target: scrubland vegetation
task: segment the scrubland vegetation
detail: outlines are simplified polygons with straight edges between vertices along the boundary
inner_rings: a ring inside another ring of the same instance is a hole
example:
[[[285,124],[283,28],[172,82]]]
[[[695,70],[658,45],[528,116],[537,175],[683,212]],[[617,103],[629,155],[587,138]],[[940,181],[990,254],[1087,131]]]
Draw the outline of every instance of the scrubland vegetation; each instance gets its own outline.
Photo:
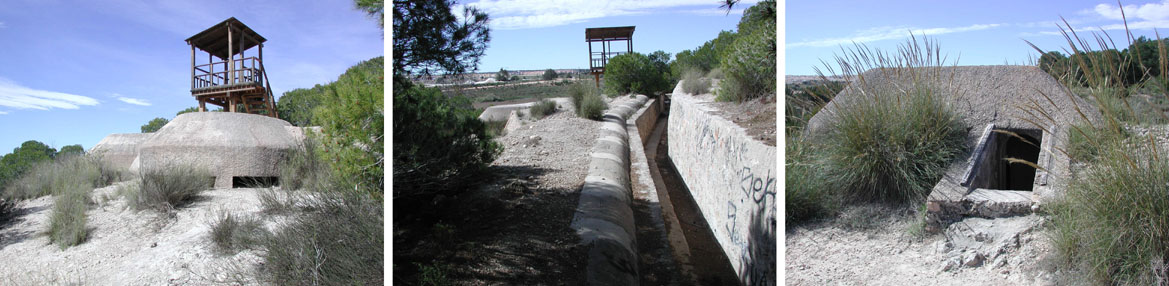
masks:
[[[1166,83],[1169,67],[1166,55],[1166,39],[1152,40],[1142,37],[1136,38],[1127,29],[1123,37],[1129,44],[1129,48],[1118,51],[1106,32],[1092,32],[1090,38],[1065,25],[1061,29],[1068,41],[1073,54],[1067,57],[1057,52],[1046,52],[1033,45],[1042,55],[1038,65],[1065,85],[1071,91],[1093,103],[1103,117],[1099,120],[1084,118],[1070,130],[1068,150],[1061,150],[1078,166],[1073,168],[1073,177],[1063,198],[1051,204],[1047,209],[1051,219],[1050,227],[1058,255],[1058,265],[1074,275],[1071,279],[1111,285],[1147,285],[1163,283],[1169,278],[1169,200],[1164,194],[1169,190],[1169,165],[1165,159],[1165,142],[1154,137],[1162,131],[1152,131],[1141,135],[1131,129],[1163,127],[1166,122],[1165,103],[1169,96],[1169,87]]]
[[[533,104],[529,109],[529,114],[533,117],[539,119],[556,112],[556,102],[550,101],[552,100],[543,99]]]
[[[954,107],[944,100],[949,76],[928,68],[941,65],[939,45],[929,40],[910,39],[893,54],[872,50],[858,45],[835,58],[842,76],[848,81],[866,76],[879,76],[907,83],[904,90],[877,84],[852,85],[855,91],[867,95],[837,106],[829,129],[822,134],[804,133],[802,129],[808,118],[826,102],[826,94],[834,91],[834,86],[813,87],[809,93],[793,99],[804,104],[795,107],[798,112],[787,117],[789,128],[785,179],[787,186],[785,193],[788,223],[798,224],[812,218],[834,215],[834,211],[848,204],[880,203],[895,206],[919,205],[945,171],[947,165],[964,152],[966,129]],[[867,71],[890,71],[901,68],[903,73],[863,74]],[[892,57],[869,57],[876,54],[888,54]]]
[[[723,31],[714,39],[693,50],[685,50],[675,55],[675,60],[668,67],[673,78],[681,78],[690,70],[698,70],[704,73],[712,73],[706,77],[721,79],[716,90],[717,99],[721,101],[733,101],[740,102],[757,98],[776,95],[776,79],[775,61],[777,51],[775,29],[776,2],[772,1],[762,1],[745,10],[735,31]]]
[[[569,92],[570,98],[575,109],[575,112],[578,117],[596,120],[600,120],[604,110],[608,108],[599,90],[592,85],[585,83],[579,83],[572,86]]]

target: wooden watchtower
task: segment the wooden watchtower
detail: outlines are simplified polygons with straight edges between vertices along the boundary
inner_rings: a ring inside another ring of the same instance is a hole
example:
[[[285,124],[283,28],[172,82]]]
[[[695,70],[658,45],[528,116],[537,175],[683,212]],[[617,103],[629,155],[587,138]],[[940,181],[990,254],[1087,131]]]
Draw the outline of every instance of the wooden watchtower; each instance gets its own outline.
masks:
[[[230,112],[242,112],[277,117],[274,100],[264,67],[262,48],[266,39],[232,16],[225,20],[185,40],[191,47],[191,95],[197,99],[199,112],[207,111],[206,104],[210,103],[221,107]],[[196,64],[196,49],[207,53],[207,64]],[[257,46],[257,56],[248,57],[245,51]]]
[[[605,66],[609,58],[622,54],[622,52],[614,52],[610,44],[614,41],[625,41],[627,48],[626,53],[632,53],[632,36],[636,26],[625,26],[623,27],[614,27],[586,28],[586,41],[589,45],[590,61],[590,73],[594,75],[595,80],[598,87],[600,75],[604,73]],[[593,45],[594,42],[600,42],[600,52],[594,52]]]

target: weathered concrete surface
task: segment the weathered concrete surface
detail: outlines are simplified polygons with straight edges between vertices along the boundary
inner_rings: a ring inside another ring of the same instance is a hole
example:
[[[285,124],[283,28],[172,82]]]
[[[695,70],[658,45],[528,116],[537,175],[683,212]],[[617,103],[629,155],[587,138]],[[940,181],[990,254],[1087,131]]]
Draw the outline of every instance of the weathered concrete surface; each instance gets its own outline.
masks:
[[[129,170],[133,162],[137,159],[138,153],[138,148],[154,133],[123,133],[121,134],[111,134],[104,138],[97,144],[90,149],[88,153],[102,155],[102,160],[118,168]]]
[[[977,170],[974,166],[987,163],[977,151],[979,142],[990,136],[998,136],[990,129],[1011,130],[1031,130],[1041,135],[1040,154],[1036,164],[1042,168],[1036,172],[1032,198],[1035,203],[1041,203],[1039,199],[1059,196],[1066,187],[1069,172],[1069,159],[1058,150],[1066,150],[1067,138],[1071,125],[1086,120],[1096,123],[1100,117],[1096,109],[1082,99],[1069,93],[1057,80],[1034,66],[958,66],[921,69],[917,72],[936,72],[941,82],[927,82],[940,88],[939,96],[943,96],[962,117],[963,123],[968,127],[967,146],[971,153],[951,163],[943,177],[933,189],[927,200],[929,231],[940,231],[948,224],[970,215],[984,215],[990,213],[1015,214],[1014,200],[987,204],[983,206],[1012,206],[999,210],[976,210],[969,208],[985,198],[967,198],[977,187]],[[861,90],[890,89],[905,89],[912,85],[912,73],[896,69],[871,70],[863,74],[864,81],[854,81],[809,121],[806,135],[819,136],[831,132],[836,113],[870,98],[861,97]],[[1016,198],[1010,194],[992,194],[989,198]]]
[[[487,122],[492,121],[506,121],[512,111],[521,110],[526,110],[537,102],[530,102],[528,103],[510,104],[487,107],[479,116],[479,120]],[[548,99],[557,103],[557,109],[562,110],[572,110],[572,106],[571,99],[566,97],[559,97],[555,98],[548,98]]]
[[[209,169],[216,177],[215,188],[232,188],[232,178],[236,176],[263,177],[279,177],[278,165],[287,152],[300,145],[304,137],[303,132],[290,132],[294,128],[286,121],[265,116],[239,113],[219,112],[193,112],[179,115],[142,144],[139,149],[139,162],[141,171],[156,168],[165,168],[179,164],[187,164]]]
[[[668,130],[669,155],[715,236],[744,285],[776,285],[776,210],[778,202],[776,196],[778,185],[776,163],[776,148],[751,138],[742,127],[715,114],[709,103],[713,102],[713,95],[686,95],[679,85],[674,89],[669,111]]]
[[[592,154],[588,173],[581,191],[578,205],[571,226],[581,238],[581,242],[588,250],[587,280],[590,285],[638,285],[638,260],[636,244],[636,233],[633,212],[631,208],[632,196],[630,177],[630,157],[629,136],[626,129],[626,120],[642,105],[648,100],[645,96],[638,95],[633,99],[612,107],[604,113],[602,126]]]

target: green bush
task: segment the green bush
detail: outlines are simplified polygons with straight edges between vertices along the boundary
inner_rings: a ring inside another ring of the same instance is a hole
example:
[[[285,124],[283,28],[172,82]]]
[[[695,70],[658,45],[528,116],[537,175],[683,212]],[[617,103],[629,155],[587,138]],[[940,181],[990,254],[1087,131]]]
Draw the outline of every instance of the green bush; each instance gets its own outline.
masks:
[[[555,79],[559,76],[558,75],[555,70],[549,69],[548,69],[543,72],[541,79],[546,80],[551,80]]]
[[[608,107],[603,98],[600,95],[595,94],[586,96],[582,100],[581,105],[576,114],[580,117],[595,120],[600,120],[602,117],[604,112]]]
[[[811,219],[831,215],[838,207],[828,183],[830,179],[826,176],[826,170],[817,153],[811,148],[811,144],[800,137],[788,135],[785,146],[785,205],[786,221],[788,226],[796,225]]]
[[[211,188],[214,182],[214,176],[206,169],[185,165],[174,166],[143,171],[141,177],[142,182],[137,191],[129,193],[127,199],[130,206],[136,210],[151,209],[162,212],[167,212],[191,202],[198,194]]]
[[[58,245],[62,249],[79,244],[87,239],[88,234],[88,230],[86,226],[87,216],[87,205],[90,201],[89,194],[91,188],[81,185],[74,185],[54,196],[54,203],[50,215],[48,234],[50,242]]]
[[[615,95],[621,95],[632,93],[651,95],[669,91],[670,87],[668,70],[661,70],[648,56],[638,53],[627,53],[611,58],[605,67],[604,82],[606,92]]]
[[[1069,265],[1086,268],[1087,275],[1096,284],[1128,284],[1147,285],[1156,278],[1154,270],[1166,264],[1169,253],[1169,196],[1165,195],[1169,190],[1165,183],[1169,180],[1169,161],[1165,160],[1163,151],[1158,152],[1145,147],[1132,144],[1114,144],[1105,146],[1097,160],[1093,162],[1091,170],[1078,174],[1070,185],[1062,201],[1052,204],[1052,221],[1055,246]]]
[[[695,95],[700,94],[705,94],[709,92],[711,85],[710,79],[704,78],[702,72],[696,69],[694,69],[684,73],[682,77],[682,87],[684,92]]]
[[[393,112],[394,120],[394,142],[393,195],[395,199],[416,199],[429,202],[429,198],[440,192],[461,192],[486,170],[502,148],[488,136],[484,123],[475,116],[475,111],[465,98],[444,96],[438,89],[414,86],[403,77],[395,81]]]
[[[581,82],[579,82],[572,85],[569,90],[569,94],[574,107],[579,117],[579,111],[581,104],[586,96],[592,95],[599,94],[594,85],[588,84]]]
[[[1057,256],[1073,279],[1101,285],[1150,285],[1163,284],[1169,276],[1169,219],[1169,185],[1169,163],[1166,159],[1162,140],[1155,139],[1156,134],[1138,135],[1126,131],[1127,126],[1151,123],[1163,123],[1166,119],[1161,107],[1155,107],[1169,97],[1169,87],[1159,83],[1155,75],[1134,72],[1130,69],[1136,58],[1123,59],[1128,53],[1120,54],[1107,41],[1084,41],[1076,35],[1064,33],[1074,53],[1065,59],[1059,53],[1045,53],[1048,59],[1040,58],[1040,66],[1058,78],[1072,91],[1089,91],[1082,94],[1094,102],[1101,115],[1101,120],[1091,120],[1085,116],[1069,130],[1068,157],[1083,164],[1072,168],[1073,175],[1064,196],[1045,207],[1051,215],[1050,225]],[[1157,52],[1147,43],[1138,40],[1131,48],[1141,49],[1145,69],[1162,71],[1169,69],[1164,44],[1155,45]],[[1130,95],[1133,90],[1141,92],[1149,101]],[[1134,78],[1144,80],[1143,86],[1133,88]],[[1098,40],[1111,37],[1105,33],[1093,36]],[[1132,39],[1132,32],[1126,30],[1127,38]],[[1089,46],[1091,42],[1097,43],[1097,47]]]
[[[871,58],[864,55],[874,55],[882,53],[858,47],[849,54],[837,56],[839,62],[848,62],[844,70],[847,79],[867,70],[881,74],[872,76],[903,83],[902,85],[854,84],[856,100],[836,107],[833,127],[823,139],[833,185],[841,187],[848,199],[863,201],[878,201],[898,204],[918,202],[925,197],[944,173],[948,165],[965,152],[966,128],[959,115],[945,98],[950,77],[929,67],[937,64],[936,46],[927,40],[923,44],[912,39],[899,48],[904,52],[898,57]]]
[[[263,241],[261,255],[265,261],[263,271],[265,278],[276,285],[381,285],[384,278],[384,219],[381,202],[370,199],[366,195],[358,196],[351,194],[321,193],[308,202],[314,211],[296,217],[288,224]]]
[[[9,185],[5,190],[4,196],[13,199],[25,199],[58,194],[75,186],[91,189],[106,186],[124,177],[124,171],[107,164],[97,155],[87,155],[85,156],[63,156],[55,160],[43,161],[36,164],[17,180]]]
[[[257,195],[260,202],[261,202],[261,211],[266,214],[282,214],[291,212],[296,209],[298,197],[294,191],[290,190],[279,190],[272,188],[266,188],[260,190]]]
[[[312,120],[313,114],[313,110],[318,106],[322,105],[325,91],[329,87],[318,84],[309,89],[301,88],[294,89],[283,93],[279,98],[276,105],[277,111],[279,118],[289,122],[293,125],[302,127],[315,125]]]
[[[142,125],[140,128],[141,133],[152,133],[157,131],[166,125],[170,121],[165,118],[158,117],[151,120],[146,124]]]
[[[328,103],[320,106],[313,111],[313,122],[321,125],[324,135],[320,140],[325,146],[323,150],[337,179],[355,182],[362,190],[369,190],[379,196],[383,193],[384,185],[384,83],[384,68],[383,57],[378,57],[360,63],[350,68],[343,74],[326,91],[323,101]],[[410,125],[428,125],[421,122],[411,122]],[[395,106],[395,113],[399,111]]]
[[[260,220],[254,217],[242,217],[236,216],[225,210],[219,210],[215,221],[210,226],[210,237],[217,251],[222,254],[235,254],[242,250],[254,248],[259,246],[269,234]]]
[[[776,43],[774,23],[772,23],[770,28],[763,28],[752,34],[742,35],[736,39],[731,52],[722,58],[720,65],[725,75],[724,79],[719,82],[719,89],[717,100],[739,102],[769,95],[776,95]]]
[[[284,160],[279,166],[281,174],[281,179],[280,184],[282,189],[290,191],[304,189],[318,189],[327,184],[330,179],[330,173],[328,163],[321,158],[320,151],[322,147],[315,133],[308,133],[299,148],[291,150],[286,156]]]
[[[553,101],[544,99],[539,101],[534,104],[529,108],[529,112],[532,117],[539,119],[556,112],[557,104]]]

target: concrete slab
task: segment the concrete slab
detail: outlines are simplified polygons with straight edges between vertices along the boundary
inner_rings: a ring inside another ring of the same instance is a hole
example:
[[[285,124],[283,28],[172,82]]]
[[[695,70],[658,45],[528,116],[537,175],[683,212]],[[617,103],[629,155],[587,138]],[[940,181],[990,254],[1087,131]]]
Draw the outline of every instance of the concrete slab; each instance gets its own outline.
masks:
[[[121,134],[111,134],[104,138],[90,149],[88,153],[102,156],[102,160],[118,168],[129,170],[138,156],[138,150],[142,143],[155,134],[153,133],[125,133]]]

